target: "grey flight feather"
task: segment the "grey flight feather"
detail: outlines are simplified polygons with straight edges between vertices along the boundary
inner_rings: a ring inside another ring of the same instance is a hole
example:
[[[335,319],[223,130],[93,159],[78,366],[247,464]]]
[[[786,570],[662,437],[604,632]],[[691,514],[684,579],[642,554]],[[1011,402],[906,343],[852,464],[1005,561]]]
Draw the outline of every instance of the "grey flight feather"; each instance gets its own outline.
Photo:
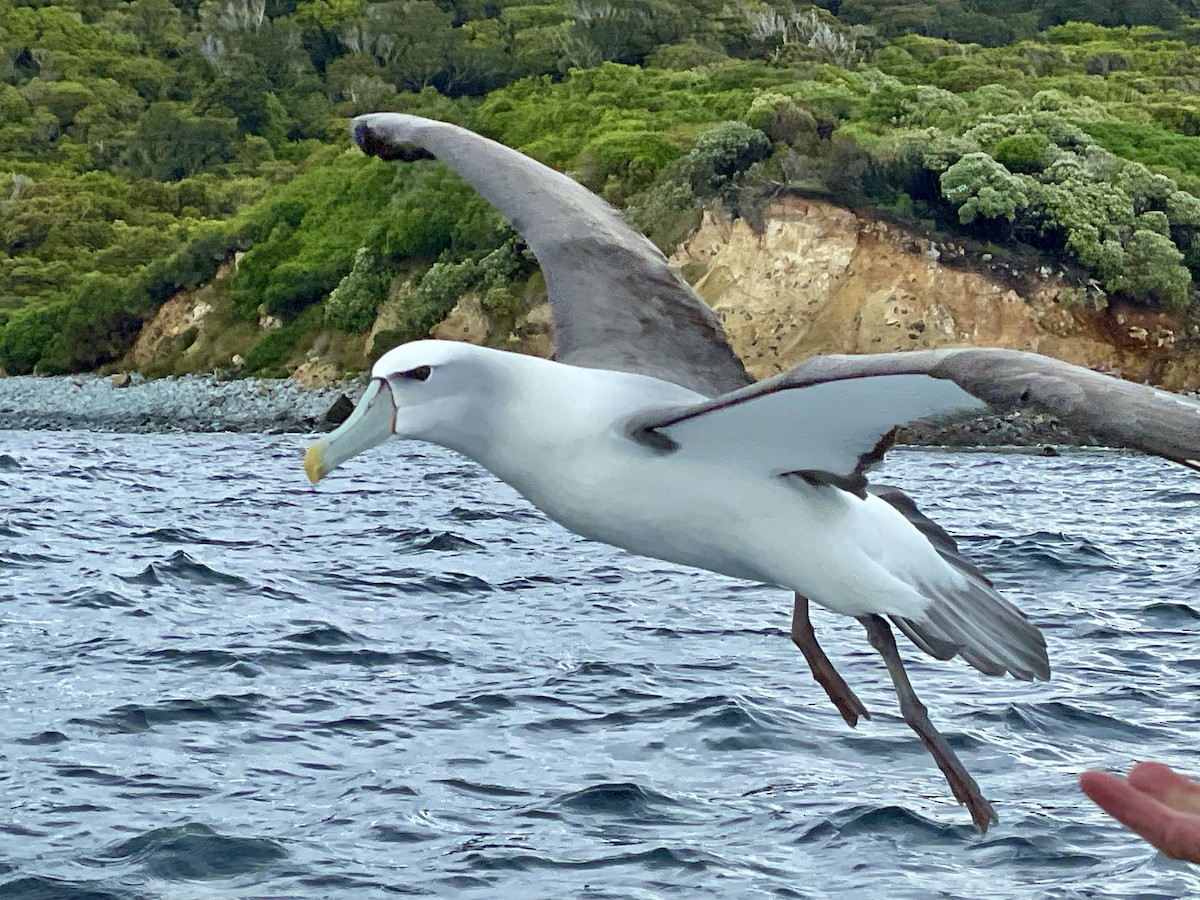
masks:
[[[1045,638],[1020,610],[996,591],[986,579],[968,578],[963,586],[950,590],[935,586],[922,586],[920,591],[932,601],[920,621],[902,617],[891,617],[894,624],[920,648],[936,658],[945,659],[956,653],[977,670],[989,675],[1001,675],[1007,672],[1021,680],[1050,679],[1050,671]]]
[[[570,178],[510,148],[455,125],[397,113],[375,113],[352,120],[352,137],[365,152],[389,160],[439,159],[471,185],[512,222],[537,257],[546,279],[553,315],[558,360],[573,365],[649,375],[712,397],[744,386],[752,381],[728,344],[717,317],[670,266],[662,253],[609,205]]]
[[[891,620],[917,647],[935,658],[945,660],[957,655],[985,674],[998,675],[1007,672],[1022,680],[1048,679],[1050,675],[1045,639],[1020,610],[998,593],[985,575],[961,554],[953,537],[919,510],[911,499],[896,487],[873,484],[868,490],[900,511],[930,542],[941,556],[967,578],[966,587],[953,591],[923,588],[922,592],[932,600],[923,622],[892,615]]]

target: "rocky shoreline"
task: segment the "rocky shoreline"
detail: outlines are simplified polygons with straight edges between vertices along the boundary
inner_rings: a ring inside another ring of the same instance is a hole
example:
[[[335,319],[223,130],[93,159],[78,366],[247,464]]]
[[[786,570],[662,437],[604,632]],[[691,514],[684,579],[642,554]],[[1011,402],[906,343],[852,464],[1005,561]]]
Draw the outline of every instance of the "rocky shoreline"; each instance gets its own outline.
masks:
[[[138,375],[97,376],[83,375],[54,377],[0,377],[0,430],[88,430],[123,433],[178,432],[305,433],[328,431],[345,419],[365,384],[361,378],[314,389],[291,379],[220,379],[213,376],[191,376],[147,380]],[[1071,432],[1050,415],[1014,413],[1002,416],[983,416],[948,425],[918,426],[900,432],[898,443],[912,446],[980,447],[1011,446],[1022,447],[1093,446],[1098,442]]]
[[[0,377],[0,430],[88,430],[123,433],[182,432],[303,433],[328,430],[344,419],[363,386],[360,379],[313,389],[290,379],[221,379],[211,376],[188,376],[147,380],[138,375],[95,376],[80,375],[55,377]]]
[[[1040,448],[1047,452],[1056,447],[1092,447],[1101,446],[1100,442],[1089,435],[1081,435],[1064,426],[1053,416],[1040,413],[1013,412],[1003,415],[983,415],[945,424],[917,425],[902,429],[897,437],[897,443],[901,445],[961,448],[984,447],[1015,447]]]

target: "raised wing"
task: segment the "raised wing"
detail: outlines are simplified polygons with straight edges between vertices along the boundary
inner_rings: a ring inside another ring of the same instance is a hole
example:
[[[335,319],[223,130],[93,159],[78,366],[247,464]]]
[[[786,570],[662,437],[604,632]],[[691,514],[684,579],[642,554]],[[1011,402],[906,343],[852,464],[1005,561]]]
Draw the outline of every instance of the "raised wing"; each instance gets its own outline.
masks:
[[[692,406],[654,415],[632,423],[633,435],[672,445],[676,452],[739,464],[772,475],[796,474],[815,482],[828,482],[863,496],[866,488],[865,471],[886,452],[894,428],[917,421],[959,416],[991,409],[1001,413],[1025,408],[1049,412],[1080,433],[1093,435],[1108,445],[1135,448],[1200,470],[1200,405],[1172,394],[1034,354],[1002,349],[954,349],[859,356],[817,356],[782,374],[743,389]]]
[[[728,344],[717,317],[668,264],[662,253],[646,238],[621,219],[614,209],[572,179],[518,152],[458,126],[404,114],[378,113],[358,117],[352,121],[352,135],[363,151],[387,160],[411,160],[436,157],[467,181],[512,222],[538,258],[545,276],[554,319],[557,359],[570,364],[653,376],[710,396],[736,390],[752,381]]]

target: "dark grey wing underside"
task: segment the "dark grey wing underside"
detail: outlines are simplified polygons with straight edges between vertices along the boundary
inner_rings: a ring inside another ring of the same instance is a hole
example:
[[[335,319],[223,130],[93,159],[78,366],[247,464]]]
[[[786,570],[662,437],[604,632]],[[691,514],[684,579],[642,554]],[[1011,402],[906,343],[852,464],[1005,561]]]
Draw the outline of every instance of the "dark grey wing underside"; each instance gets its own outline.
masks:
[[[546,278],[553,314],[558,360],[571,364],[653,376],[710,396],[738,389],[752,381],[728,344],[717,317],[668,264],[662,253],[646,238],[620,218],[613,208],[572,179],[510,148],[455,125],[397,113],[379,113],[357,117],[352,123],[353,138],[365,152],[389,160],[440,159],[509,219],[536,255]]]

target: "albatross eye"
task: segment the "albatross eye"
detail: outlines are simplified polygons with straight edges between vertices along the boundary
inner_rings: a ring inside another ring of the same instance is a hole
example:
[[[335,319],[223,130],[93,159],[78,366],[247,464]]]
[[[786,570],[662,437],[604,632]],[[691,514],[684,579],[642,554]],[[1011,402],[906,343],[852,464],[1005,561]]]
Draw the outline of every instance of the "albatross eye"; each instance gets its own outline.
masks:
[[[428,379],[431,373],[431,366],[423,365],[398,374],[401,377],[424,382]]]

